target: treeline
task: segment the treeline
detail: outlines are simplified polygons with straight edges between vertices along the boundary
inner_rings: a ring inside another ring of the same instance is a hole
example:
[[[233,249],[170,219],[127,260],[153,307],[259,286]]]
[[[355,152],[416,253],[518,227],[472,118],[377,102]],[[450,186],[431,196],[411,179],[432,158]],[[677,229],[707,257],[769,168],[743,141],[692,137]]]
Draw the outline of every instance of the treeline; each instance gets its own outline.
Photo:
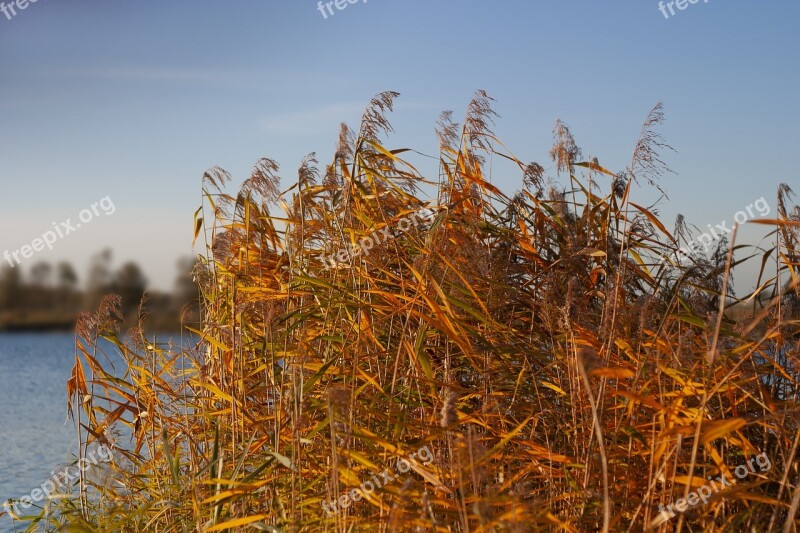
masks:
[[[181,319],[188,323],[196,323],[199,318],[197,306],[197,290],[192,280],[194,260],[190,258],[181,259],[176,266],[178,271],[173,291],[169,293],[148,290],[148,281],[141,268],[136,262],[129,261],[116,268],[113,264],[112,251],[106,249],[93,257],[83,283],[72,263],[66,262],[54,264],[46,262],[35,263],[26,271],[21,267],[3,266],[0,270],[0,331],[49,330],[71,330],[80,312],[95,308],[103,296],[110,293],[119,295],[122,300],[122,309],[126,322],[133,324],[139,313],[140,303],[145,302],[141,309],[148,317],[147,322],[153,329],[174,330],[180,327]]]

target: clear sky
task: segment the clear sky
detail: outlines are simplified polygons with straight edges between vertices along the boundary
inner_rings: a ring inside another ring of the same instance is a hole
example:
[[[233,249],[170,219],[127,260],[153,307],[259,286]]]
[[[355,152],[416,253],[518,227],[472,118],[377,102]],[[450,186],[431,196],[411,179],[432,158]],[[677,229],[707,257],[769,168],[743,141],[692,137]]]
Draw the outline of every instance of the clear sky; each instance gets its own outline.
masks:
[[[700,227],[721,222],[763,195],[773,204],[777,184],[785,182],[800,192],[797,165],[800,125],[800,3],[796,0],[702,0],[666,19],[655,0],[507,0],[372,0],[350,4],[324,19],[315,0],[38,0],[9,19],[0,13],[0,252],[18,249],[53,227],[109,195],[116,209],[112,216],[103,214],[24,263],[24,270],[37,261],[72,260],[83,279],[88,256],[105,246],[113,247],[116,266],[127,259],[139,262],[156,287],[171,288],[178,256],[192,255],[192,213],[200,205],[200,179],[205,169],[218,164],[242,181],[262,155],[278,160],[287,186],[303,156],[315,150],[322,164],[330,159],[341,120],[356,126],[364,105],[379,91],[396,90],[402,94],[392,119],[397,134],[386,144],[436,154],[434,124],[440,112],[451,108],[458,119],[476,89],[485,89],[496,99],[497,133],[518,157],[553,168],[547,157],[555,118],[566,121],[584,152],[615,171],[626,167],[643,118],[656,102],[663,101],[668,119],[661,132],[678,152],[666,156],[675,173],[662,181],[671,201],[660,209],[670,228],[678,211]],[[510,192],[520,187],[519,175],[494,175],[494,181]]]

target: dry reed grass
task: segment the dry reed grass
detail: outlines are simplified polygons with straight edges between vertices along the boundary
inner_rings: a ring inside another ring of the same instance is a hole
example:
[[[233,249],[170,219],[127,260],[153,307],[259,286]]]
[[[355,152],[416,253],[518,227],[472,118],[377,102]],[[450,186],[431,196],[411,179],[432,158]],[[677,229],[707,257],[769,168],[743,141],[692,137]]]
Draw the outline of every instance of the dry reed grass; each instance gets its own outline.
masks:
[[[133,437],[130,445],[118,445],[128,462],[115,470],[116,483],[96,488],[99,496],[65,504],[57,521],[77,531],[643,531],[792,531],[797,523],[800,427],[797,397],[798,322],[786,313],[797,303],[798,209],[789,210],[790,189],[781,187],[775,246],[757,255],[776,259],[774,275],[762,268],[761,292],[772,299],[752,298],[753,317],[743,323],[724,314],[730,295],[731,256],[726,242],[713,257],[682,266],[659,261],[681,245],[652,212],[630,199],[636,182],[655,185],[667,170],[660,153],[668,148],[656,131],[664,116],[660,104],[647,117],[628,169],[612,173],[595,160],[585,161],[568,127],[558,121],[552,155],[556,170],[569,176],[568,189],[547,188],[543,165],[523,162],[507,152],[491,131],[495,116],[487,93],[478,92],[460,129],[447,112],[438,124],[441,155],[436,205],[428,205],[416,192],[429,184],[401,154],[380,144],[397,93],[383,93],[371,101],[357,134],[343,126],[333,163],[320,172],[312,155],[302,162],[296,183],[279,195],[278,165],[263,158],[238,193],[225,193],[230,176],[219,168],[206,173],[196,228],[209,250],[195,276],[204,300],[199,348],[177,356],[149,342],[136,330],[124,341],[116,332],[112,300],[79,328],[75,370],[67,388],[84,447],[110,427],[124,425]],[[735,485],[709,502],[662,524],[658,510],[763,451],[775,466]],[[334,515],[324,513],[321,501],[335,500],[419,447],[428,445],[436,459]],[[437,216],[332,269],[325,268],[322,259],[428,206]],[[510,198],[490,183],[485,159],[502,157],[518,166],[525,188]],[[117,378],[100,363],[98,338],[110,339],[128,362],[125,376]],[[285,213],[275,216],[268,209],[278,199]]]

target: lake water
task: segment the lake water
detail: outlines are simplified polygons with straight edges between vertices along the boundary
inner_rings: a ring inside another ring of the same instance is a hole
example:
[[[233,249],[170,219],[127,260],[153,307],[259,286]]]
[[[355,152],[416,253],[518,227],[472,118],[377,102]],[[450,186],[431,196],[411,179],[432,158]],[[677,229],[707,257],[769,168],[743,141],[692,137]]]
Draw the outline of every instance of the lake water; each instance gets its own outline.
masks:
[[[0,501],[4,502],[9,498],[19,498],[28,494],[50,477],[50,472],[59,465],[70,461],[79,446],[74,423],[66,421],[66,383],[69,378],[74,360],[74,338],[72,334],[37,334],[0,334]],[[6,515],[0,518],[0,533],[14,532],[12,522]],[[16,531],[24,530],[18,523]]]
[[[17,499],[28,495],[50,478],[53,470],[73,461],[78,449],[78,438],[74,423],[67,420],[66,384],[74,363],[74,335],[70,333],[44,334],[40,333],[0,334],[0,512],[4,511],[2,504],[10,498]],[[178,350],[181,344],[186,348],[192,347],[198,340],[192,336],[158,335],[159,346],[166,348],[169,339],[175,339],[177,344],[169,349]],[[5,516],[0,518],[0,533],[9,533],[26,529]],[[103,341],[104,349],[114,362],[119,373],[124,365],[121,358],[114,357],[119,352],[111,344]],[[110,371],[104,358],[100,358],[101,363]],[[38,510],[31,508],[27,513],[38,514]]]

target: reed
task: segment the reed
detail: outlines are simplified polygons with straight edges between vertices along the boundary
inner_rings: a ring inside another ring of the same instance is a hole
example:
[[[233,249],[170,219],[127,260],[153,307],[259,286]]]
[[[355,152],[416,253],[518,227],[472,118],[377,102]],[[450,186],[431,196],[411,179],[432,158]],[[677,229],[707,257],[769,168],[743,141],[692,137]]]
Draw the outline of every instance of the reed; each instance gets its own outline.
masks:
[[[205,173],[195,235],[207,249],[194,275],[203,301],[198,348],[177,353],[133,330],[124,338],[117,331],[117,302],[108,298],[97,313],[85,317],[77,331],[76,364],[67,392],[84,449],[117,426],[133,436],[115,443],[121,457],[108,481],[63,504],[53,524],[67,524],[71,531],[645,531],[791,531],[797,522],[799,421],[797,403],[799,215],[786,185],[778,191],[778,218],[767,221],[776,241],[764,251],[723,241],[711,259],[694,257],[684,265],[661,261],[686,243],[685,226],[671,233],[652,210],[632,200],[641,187],[660,187],[667,147],[656,131],[664,116],[660,104],[647,116],[628,168],[614,173],[595,160],[585,160],[566,124],[557,122],[551,156],[562,187],[537,163],[525,163],[509,152],[492,132],[495,117],[488,94],[478,91],[461,126],[446,112],[437,126],[441,148],[438,179],[426,180],[404,156],[411,151],[384,147],[396,93],[380,93],[368,106],[357,132],[343,126],[334,159],[320,170],[313,155],[303,160],[293,185],[281,193],[278,164],[263,158],[237,192],[229,192],[231,177],[218,167]],[[736,484],[669,520],[659,511],[723,475]],[[355,489],[385,470],[397,473],[402,460],[425,446],[434,457],[357,499]],[[732,290],[733,272],[743,261],[763,259],[758,292],[737,299]],[[493,185],[490,162],[502,159],[518,168],[522,189],[509,196]],[[126,363],[123,377],[115,376],[101,352],[100,338],[110,340]],[[733,469],[763,452],[773,467],[738,480]],[[349,252],[377,231],[395,234],[361,254]],[[400,221],[421,210],[434,214],[402,232]],[[421,191],[433,187],[436,201],[427,201]]]

